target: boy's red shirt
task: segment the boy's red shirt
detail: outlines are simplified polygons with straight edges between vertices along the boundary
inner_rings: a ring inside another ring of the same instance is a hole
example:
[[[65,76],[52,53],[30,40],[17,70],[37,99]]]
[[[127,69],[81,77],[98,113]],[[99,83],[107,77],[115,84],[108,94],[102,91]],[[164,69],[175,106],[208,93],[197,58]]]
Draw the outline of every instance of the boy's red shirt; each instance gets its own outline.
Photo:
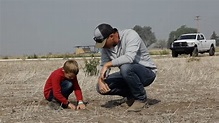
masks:
[[[47,100],[49,97],[51,89],[52,91],[53,89],[53,93],[54,97],[64,104],[67,104],[68,102],[68,101],[61,93],[61,85],[60,87],[61,82],[65,79],[63,68],[60,68],[52,72],[48,79],[47,79],[46,83],[44,87],[44,96]],[[74,91],[74,92],[76,96],[77,101],[82,100],[83,100],[82,92],[80,87],[78,83],[77,77],[76,77],[72,80]]]

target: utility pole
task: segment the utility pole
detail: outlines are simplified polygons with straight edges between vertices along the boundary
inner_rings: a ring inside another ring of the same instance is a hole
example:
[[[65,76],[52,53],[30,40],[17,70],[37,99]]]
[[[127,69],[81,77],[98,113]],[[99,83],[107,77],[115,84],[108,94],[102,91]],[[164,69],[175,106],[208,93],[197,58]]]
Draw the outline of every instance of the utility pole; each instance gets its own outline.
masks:
[[[196,16],[195,21],[196,19],[197,29],[197,33],[200,32],[199,22],[200,18],[200,16]]]

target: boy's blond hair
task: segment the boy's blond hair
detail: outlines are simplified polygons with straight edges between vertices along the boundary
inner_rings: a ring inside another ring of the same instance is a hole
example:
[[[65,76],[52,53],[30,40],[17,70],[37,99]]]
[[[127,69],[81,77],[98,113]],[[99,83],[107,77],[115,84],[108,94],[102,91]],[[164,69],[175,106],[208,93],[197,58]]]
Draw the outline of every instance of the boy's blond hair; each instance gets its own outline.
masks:
[[[71,59],[72,60],[68,60],[64,63],[63,68],[66,73],[74,73],[76,76],[78,74],[79,70],[78,64],[75,60]]]

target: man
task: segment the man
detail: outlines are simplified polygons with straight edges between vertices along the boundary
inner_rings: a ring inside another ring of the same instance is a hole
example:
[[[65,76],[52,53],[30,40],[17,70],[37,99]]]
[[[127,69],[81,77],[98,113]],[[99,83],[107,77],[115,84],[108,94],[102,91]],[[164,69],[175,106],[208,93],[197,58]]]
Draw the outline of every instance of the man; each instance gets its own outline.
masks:
[[[96,42],[96,48],[102,48],[101,55],[100,74],[98,78],[97,90],[99,94],[106,95],[119,95],[127,98],[127,103],[129,107],[126,111],[132,111],[136,112],[141,110],[145,106],[147,99],[146,92],[144,87],[149,86],[154,80],[156,76],[156,72],[157,70],[156,66],[151,59],[144,43],[137,33],[134,30],[130,29],[119,31],[115,28],[112,28],[111,25],[103,23],[97,26],[94,31],[94,39]],[[119,67],[120,71],[112,74],[108,75],[111,67]]]

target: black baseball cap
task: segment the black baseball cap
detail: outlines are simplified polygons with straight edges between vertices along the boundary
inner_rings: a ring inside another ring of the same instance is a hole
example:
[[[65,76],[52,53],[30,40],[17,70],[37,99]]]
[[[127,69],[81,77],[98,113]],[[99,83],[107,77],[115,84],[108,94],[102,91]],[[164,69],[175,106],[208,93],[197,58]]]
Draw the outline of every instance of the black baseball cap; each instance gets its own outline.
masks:
[[[117,30],[116,28],[112,28],[112,26],[108,24],[107,24],[104,23],[99,25],[95,28],[94,33],[94,38],[92,38],[96,41],[96,45],[94,45],[98,48],[100,48],[104,47],[104,46],[106,42],[106,40],[110,35],[111,34],[117,31]]]

